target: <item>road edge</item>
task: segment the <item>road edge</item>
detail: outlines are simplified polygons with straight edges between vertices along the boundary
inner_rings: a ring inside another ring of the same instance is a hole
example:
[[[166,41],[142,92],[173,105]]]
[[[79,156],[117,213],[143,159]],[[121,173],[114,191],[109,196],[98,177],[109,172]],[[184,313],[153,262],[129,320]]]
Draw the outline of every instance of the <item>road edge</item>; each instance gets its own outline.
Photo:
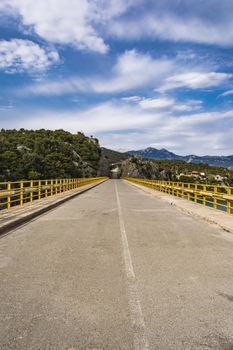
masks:
[[[29,215],[22,216],[12,221],[7,223],[0,226],[0,237],[5,234],[22,225],[43,214],[57,207],[74,198],[81,194],[82,194],[94,188],[107,181],[109,179],[104,180],[94,184],[87,188],[82,188],[76,190],[80,190],[79,191],[63,198],[57,200],[44,206],[43,208],[35,209],[36,210],[27,214]]]
[[[178,209],[196,218],[206,222],[217,226],[225,231],[229,233],[233,233],[233,226],[231,227],[218,221],[217,218],[214,218],[204,214],[197,213],[198,209],[201,209],[197,207],[193,207],[192,209],[186,208],[178,202],[180,201],[178,200],[185,201],[185,199],[178,198],[168,194],[152,189],[150,189],[141,185],[140,185],[124,180],[127,183],[138,188],[143,191],[147,193],[157,197],[169,203]],[[216,213],[216,209],[203,207],[209,210],[213,213],[215,212],[217,217],[217,214],[222,215],[227,215],[226,219],[227,217],[228,219],[228,214],[217,211]],[[197,204],[187,201],[187,202],[192,204],[196,206]]]

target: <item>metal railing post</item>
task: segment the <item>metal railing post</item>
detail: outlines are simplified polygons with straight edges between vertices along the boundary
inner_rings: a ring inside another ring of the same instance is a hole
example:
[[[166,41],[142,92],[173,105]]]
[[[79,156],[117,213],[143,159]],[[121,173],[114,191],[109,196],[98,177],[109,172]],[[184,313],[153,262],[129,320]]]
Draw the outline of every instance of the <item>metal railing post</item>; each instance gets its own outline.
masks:
[[[38,199],[41,199],[41,180],[39,180],[38,183]]]
[[[218,186],[214,185],[214,194],[213,205],[214,209],[217,209],[217,187]]]
[[[188,188],[187,199],[190,200],[190,183],[188,183]]]
[[[48,184],[48,180],[45,180],[45,197],[48,197],[48,189],[47,188]]]
[[[194,187],[194,202],[197,203],[197,184],[195,184]]]
[[[206,197],[207,196],[203,195],[203,205],[206,206]],[[206,187],[204,184],[203,189],[203,191],[206,192]]]
[[[50,190],[51,188],[50,193],[50,195],[53,195],[54,193],[54,187],[53,186],[54,182],[51,178],[50,185]]]
[[[24,196],[23,194],[24,186],[24,182],[22,181],[20,181],[20,206],[24,205],[23,204],[23,200]]]
[[[33,189],[33,180],[31,180],[30,183],[30,203],[32,203],[33,199],[33,191],[32,193]]]
[[[229,199],[227,199],[227,213],[230,214],[231,214],[231,200]],[[227,196],[231,196],[231,188],[228,188],[227,194],[229,195]]]
[[[7,209],[10,209],[11,207],[11,193],[9,193],[7,195]],[[11,192],[9,191],[11,191],[11,182],[8,182],[7,185],[7,191]]]
[[[59,193],[58,192],[57,186],[58,184],[58,180],[56,178],[55,183],[55,194]]]

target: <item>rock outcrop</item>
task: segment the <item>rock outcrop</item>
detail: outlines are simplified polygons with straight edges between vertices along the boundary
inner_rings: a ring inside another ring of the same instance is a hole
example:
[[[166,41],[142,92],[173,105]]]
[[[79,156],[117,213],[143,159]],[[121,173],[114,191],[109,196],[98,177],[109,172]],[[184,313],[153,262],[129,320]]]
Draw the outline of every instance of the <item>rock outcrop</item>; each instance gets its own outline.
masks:
[[[167,179],[168,173],[167,175],[165,171],[160,171],[159,166],[153,161],[141,158],[142,157],[134,157],[127,159],[121,163],[121,176],[124,177],[146,178],[149,179]]]

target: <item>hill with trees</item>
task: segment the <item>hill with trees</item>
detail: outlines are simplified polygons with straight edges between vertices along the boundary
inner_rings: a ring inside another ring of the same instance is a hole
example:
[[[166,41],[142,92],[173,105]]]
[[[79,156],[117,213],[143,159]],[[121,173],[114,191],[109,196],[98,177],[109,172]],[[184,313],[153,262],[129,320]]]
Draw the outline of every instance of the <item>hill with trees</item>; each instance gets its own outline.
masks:
[[[63,130],[27,130],[23,129],[17,130],[6,130],[2,129],[0,132],[0,181],[16,181],[22,179],[34,179],[80,177],[96,176],[98,171],[99,161],[101,157],[101,149],[97,139],[87,137],[82,133],[72,134]]]
[[[108,160],[109,164],[113,164],[122,162],[122,161],[127,159],[132,156],[129,153],[125,152],[120,152],[113,150],[102,147],[101,146],[102,153]]]

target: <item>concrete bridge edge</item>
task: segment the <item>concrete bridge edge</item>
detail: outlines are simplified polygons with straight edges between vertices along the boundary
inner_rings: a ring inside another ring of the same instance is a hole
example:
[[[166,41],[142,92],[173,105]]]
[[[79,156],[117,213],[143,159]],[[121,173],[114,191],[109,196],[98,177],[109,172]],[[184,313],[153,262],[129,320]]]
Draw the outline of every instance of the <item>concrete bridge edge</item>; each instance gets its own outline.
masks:
[[[51,203],[50,203],[42,208],[40,208],[23,216],[21,216],[12,221],[7,223],[0,226],[0,237],[3,235],[7,234],[14,229],[24,224],[41,215],[57,207],[74,198],[98,186],[108,180],[107,178],[106,180],[104,180],[89,186],[88,188],[80,188],[78,192],[74,193],[73,193],[69,196],[64,197],[66,198],[59,199]]]

